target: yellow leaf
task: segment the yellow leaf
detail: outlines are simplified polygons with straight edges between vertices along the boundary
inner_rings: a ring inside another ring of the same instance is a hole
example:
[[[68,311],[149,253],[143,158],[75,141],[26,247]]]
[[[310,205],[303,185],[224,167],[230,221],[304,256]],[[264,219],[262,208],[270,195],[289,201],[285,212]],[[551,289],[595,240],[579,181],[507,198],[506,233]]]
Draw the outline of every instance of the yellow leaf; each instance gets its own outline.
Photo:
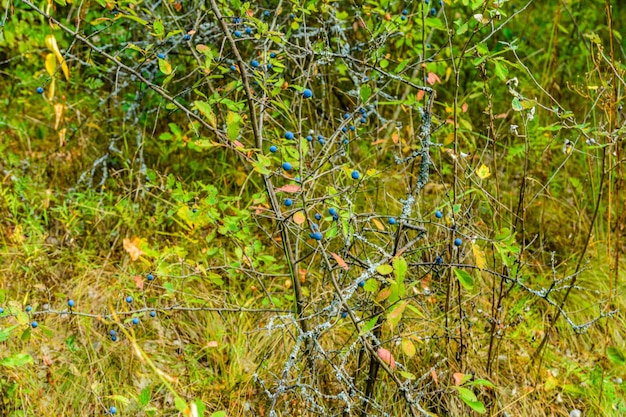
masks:
[[[54,54],[50,53],[46,54],[45,65],[46,70],[50,76],[54,76],[56,69],[56,60]]]
[[[61,65],[66,80],[69,80],[69,70],[63,56],[60,51],[54,35],[50,34],[45,37],[45,42],[48,49],[52,51]]]
[[[480,270],[483,270],[486,265],[486,260],[485,255],[481,248],[476,244],[472,242],[472,251],[474,255],[475,259],[476,265]]]
[[[59,103],[54,105],[55,119],[55,131],[56,129],[57,131],[63,115],[65,106],[64,105]]]
[[[476,173],[479,178],[484,179],[488,178],[491,174],[490,168],[484,164],[482,164],[476,169]]]
[[[383,225],[380,221],[376,219],[372,219],[373,222],[376,227],[381,231],[385,230]]]
[[[413,357],[416,353],[416,349],[413,343],[408,339],[403,339],[401,343],[402,351],[409,357]]]
[[[123,241],[123,245],[124,249],[128,252],[132,260],[135,261],[144,253],[139,247],[141,239],[137,237],[133,237],[132,239],[124,238]]]
[[[382,275],[387,275],[392,273],[393,271],[393,267],[390,265],[387,264],[383,265],[379,265],[376,269],[377,272]]]

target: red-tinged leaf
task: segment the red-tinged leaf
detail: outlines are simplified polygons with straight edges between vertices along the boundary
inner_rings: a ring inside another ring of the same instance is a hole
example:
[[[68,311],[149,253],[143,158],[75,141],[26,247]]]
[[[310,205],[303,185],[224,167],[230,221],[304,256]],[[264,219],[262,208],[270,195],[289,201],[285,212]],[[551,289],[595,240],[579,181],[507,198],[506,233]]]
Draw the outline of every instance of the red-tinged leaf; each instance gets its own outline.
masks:
[[[388,364],[393,370],[396,366],[395,361],[391,352],[386,349],[382,348],[379,348],[377,352],[378,355],[380,359],[381,359]]]
[[[377,296],[376,299],[377,302],[380,302],[388,298],[391,294],[391,292],[392,292],[390,287],[386,287],[381,290]]]
[[[331,252],[331,254],[340,267],[347,271],[349,268],[349,267],[345,261],[338,255],[335,253]]]
[[[469,107],[467,103],[463,103],[463,105],[461,107],[463,113],[467,112],[468,108]]]
[[[436,371],[433,369],[432,369],[430,374],[436,385],[438,385],[439,381],[438,382],[438,377]]]
[[[439,77],[434,72],[430,72],[428,75],[427,81],[430,85],[434,85],[437,82],[441,83],[441,81]]]
[[[416,95],[416,100],[419,101],[425,96],[425,91],[423,90],[419,90]]]
[[[123,245],[124,249],[128,252],[132,260],[135,261],[145,253],[139,248],[140,242],[141,244],[141,239],[137,237],[133,237],[132,239],[124,238],[123,241]]]
[[[143,290],[143,280],[141,276],[137,275],[136,274],[133,278],[137,288],[140,290]]]
[[[455,386],[460,386],[462,383],[465,376],[465,374],[456,372],[456,373],[453,374],[453,378],[454,380]]]
[[[232,143],[234,143],[236,147],[241,148],[243,149],[244,147],[244,145],[240,142],[236,140]]]
[[[287,184],[275,190],[278,192],[297,193],[301,191],[301,187],[299,185],[295,184]]]
[[[300,212],[295,213],[293,217],[294,222],[299,225],[303,224],[306,220],[306,217],[302,211],[298,211]]]

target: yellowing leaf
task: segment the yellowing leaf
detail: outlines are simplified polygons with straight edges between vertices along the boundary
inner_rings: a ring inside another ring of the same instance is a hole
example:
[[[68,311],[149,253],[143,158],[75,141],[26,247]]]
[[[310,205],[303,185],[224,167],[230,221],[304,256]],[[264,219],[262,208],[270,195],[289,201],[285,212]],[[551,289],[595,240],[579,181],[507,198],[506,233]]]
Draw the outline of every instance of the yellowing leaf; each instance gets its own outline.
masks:
[[[215,115],[211,107],[207,102],[199,101],[194,101],[194,107],[192,108],[199,110],[202,115],[208,120],[210,125],[214,128],[216,128],[217,120]]]
[[[416,353],[416,349],[414,345],[411,340],[407,339],[403,339],[401,343],[401,346],[403,353],[409,357],[413,357]]]
[[[476,266],[481,270],[485,269],[486,264],[486,260],[485,255],[481,248],[476,244],[472,242],[472,251],[475,258]]]
[[[380,221],[376,219],[372,219],[372,221],[377,228],[381,231],[385,230],[383,225]]]
[[[56,60],[54,54],[50,53],[46,54],[45,65],[46,70],[50,76],[54,76],[56,69]]]
[[[159,70],[163,73],[167,75],[171,74],[172,72],[172,68],[170,62],[165,59],[163,59],[159,58],[158,60]]]
[[[388,275],[392,273],[393,272],[393,268],[391,265],[387,264],[383,265],[379,265],[376,269],[377,272],[382,275]]]
[[[60,51],[54,35],[50,34],[45,37],[45,42],[48,49],[52,51],[61,65],[66,80],[69,80],[69,70],[67,65]]]
[[[479,178],[484,179],[488,178],[491,174],[490,168],[484,164],[482,164],[476,169],[476,173]]]
[[[144,252],[139,248],[140,242],[141,244],[141,239],[137,237],[133,237],[132,239],[124,238],[123,241],[123,245],[124,249],[128,252],[130,256],[133,261],[137,260]]]
[[[333,252],[331,252],[331,254],[340,267],[347,271],[349,268],[349,266],[347,264],[340,256]]]
[[[306,218],[303,212],[302,211],[298,211],[298,212],[294,214],[293,219],[295,223],[299,225],[303,224],[306,220]]]

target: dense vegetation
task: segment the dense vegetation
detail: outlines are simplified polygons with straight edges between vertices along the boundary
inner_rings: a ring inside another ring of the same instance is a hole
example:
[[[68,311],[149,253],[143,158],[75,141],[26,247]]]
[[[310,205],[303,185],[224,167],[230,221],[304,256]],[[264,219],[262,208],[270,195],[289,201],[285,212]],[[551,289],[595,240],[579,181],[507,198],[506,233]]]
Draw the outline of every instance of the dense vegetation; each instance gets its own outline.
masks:
[[[187,1],[183,0],[5,0],[1,5],[0,52],[2,97],[0,119],[0,416],[117,415],[154,416],[467,416],[606,416],[626,414],[625,287],[624,104],[626,41],[621,38],[626,14],[616,1],[348,0]]]

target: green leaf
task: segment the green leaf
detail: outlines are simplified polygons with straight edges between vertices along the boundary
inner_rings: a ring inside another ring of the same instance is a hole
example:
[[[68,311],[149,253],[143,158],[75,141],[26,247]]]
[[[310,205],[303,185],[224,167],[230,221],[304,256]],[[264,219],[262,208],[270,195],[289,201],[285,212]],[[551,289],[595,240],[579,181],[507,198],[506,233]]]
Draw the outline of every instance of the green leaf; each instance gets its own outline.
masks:
[[[150,401],[151,397],[151,390],[150,386],[146,386],[141,392],[138,399],[139,404],[143,407],[147,405]]]
[[[227,115],[227,135],[229,139],[234,141],[238,138],[240,130],[241,116],[237,113],[229,111]]]
[[[376,324],[378,320],[378,316],[376,316],[371,319],[361,328],[361,332],[359,333],[364,334],[369,333],[374,327]]]
[[[383,264],[385,265],[379,265],[376,269],[377,272],[381,275],[388,275],[392,273],[393,272],[393,268],[392,266],[388,264]]]
[[[488,387],[495,388],[495,385],[491,382],[487,380],[483,379],[477,379],[475,380],[470,382],[464,385],[469,386],[484,386]]]
[[[226,415],[226,411],[220,411],[212,413],[211,417],[225,417]]]
[[[406,308],[408,301],[404,301],[395,305],[387,315],[387,319],[392,328],[396,328],[402,317],[403,313]]]
[[[622,351],[617,348],[613,346],[607,349],[607,355],[609,359],[612,362],[620,366],[625,364],[626,363],[626,359]]]
[[[454,271],[460,283],[464,288],[468,290],[472,290],[473,286],[473,278],[466,271],[455,268]]]
[[[393,262],[394,274],[396,278],[396,283],[398,287],[398,295],[401,299],[405,295],[406,291],[404,284],[404,281],[406,274],[408,266],[406,260],[402,257],[397,257]]]
[[[189,408],[186,402],[181,397],[177,396],[175,398],[175,406],[177,410],[186,415],[188,415],[188,413],[187,409]]]
[[[374,279],[368,279],[363,287],[363,290],[367,292],[376,292],[378,289],[378,281]]]
[[[370,96],[372,91],[370,87],[366,85],[362,85],[360,89],[360,93],[361,99],[363,102],[367,102]]]
[[[523,106],[519,99],[520,98],[515,97],[512,101],[512,109],[515,111],[522,111],[524,107]]]
[[[15,368],[23,366],[30,363],[34,362],[32,357],[28,354],[24,353],[19,353],[6,357],[0,360],[0,365],[11,368]]]
[[[496,60],[495,63],[495,75],[503,81],[506,81],[508,76],[508,69],[500,60]]]
[[[162,19],[156,19],[153,24],[154,33],[153,31],[152,34],[153,35],[159,38],[162,38],[165,32],[163,24],[161,20]]]
[[[160,71],[165,74],[168,75],[172,73],[172,68],[170,63],[165,59],[158,58],[158,63]]]
[[[15,325],[4,329],[0,329],[0,342],[6,341],[9,337],[13,329],[17,328],[18,326],[19,325]]]

